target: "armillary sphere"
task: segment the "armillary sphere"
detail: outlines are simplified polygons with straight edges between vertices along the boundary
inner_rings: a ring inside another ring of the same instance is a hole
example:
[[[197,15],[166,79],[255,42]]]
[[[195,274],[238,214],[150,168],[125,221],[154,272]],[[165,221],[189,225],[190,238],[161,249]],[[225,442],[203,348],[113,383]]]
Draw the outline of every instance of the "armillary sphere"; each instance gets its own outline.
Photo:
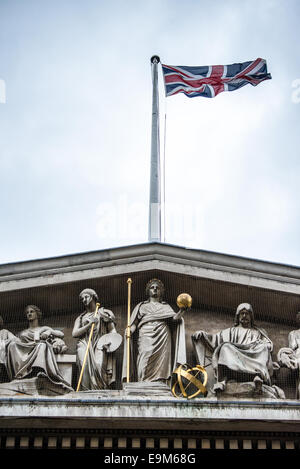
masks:
[[[188,399],[191,399],[196,397],[200,394],[206,395],[207,393],[206,387],[207,381],[207,373],[203,366],[197,364],[194,368],[186,364],[185,365],[181,365],[174,371],[173,376],[174,383],[172,387],[172,392],[175,397],[184,397]]]

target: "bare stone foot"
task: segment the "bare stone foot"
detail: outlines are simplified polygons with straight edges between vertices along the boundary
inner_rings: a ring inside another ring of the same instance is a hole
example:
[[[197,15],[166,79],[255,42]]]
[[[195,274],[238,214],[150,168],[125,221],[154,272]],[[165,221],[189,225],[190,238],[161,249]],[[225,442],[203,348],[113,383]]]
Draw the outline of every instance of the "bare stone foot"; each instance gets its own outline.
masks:
[[[255,376],[254,380],[253,381],[255,385],[255,392],[261,394],[262,392],[262,387],[263,381],[259,376]]]
[[[217,382],[213,387],[213,392],[217,392],[224,391],[226,383],[225,381],[220,381],[222,382]]]

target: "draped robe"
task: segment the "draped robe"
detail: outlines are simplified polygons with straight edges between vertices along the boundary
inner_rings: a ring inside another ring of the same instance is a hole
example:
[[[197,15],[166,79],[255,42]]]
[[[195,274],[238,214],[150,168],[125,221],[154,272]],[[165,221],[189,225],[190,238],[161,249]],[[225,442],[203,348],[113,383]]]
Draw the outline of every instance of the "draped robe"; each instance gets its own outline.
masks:
[[[0,364],[6,365],[6,348],[8,344],[11,340],[17,340],[17,337],[9,331],[5,329],[1,329],[0,332]]]
[[[8,381],[7,364],[7,347],[11,340],[17,340],[17,337],[9,331],[5,329],[1,329],[0,332],[0,382],[4,382]]]
[[[10,380],[29,378],[36,376],[43,376],[45,377],[55,384],[60,386],[66,390],[73,391],[73,390],[65,380],[61,374],[58,367],[52,345],[45,340],[40,340],[40,333],[45,331],[46,327],[42,326],[43,327],[30,328],[25,330],[20,333],[19,338],[15,340],[11,340],[7,347],[7,371]]]
[[[99,322],[95,325],[89,349],[83,374],[80,389],[84,391],[89,390],[106,389],[116,380],[116,366],[115,355],[112,353],[108,353],[98,346],[98,342],[101,337],[109,332],[109,327],[111,323],[115,323],[115,315],[109,310],[105,309],[105,313],[109,314],[109,319],[104,319],[100,314]],[[80,337],[77,343],[77,363],[79,374],[83,364],[91,329],[89,328],[84,335]],[[81,324],[83,326],[94,317],[94,312],[84,312],[81,316]],[[100,308],[99,312],[104,309]]]
[[[288,337],[289,347],[292,352],[293,356],[293,357],[296,361],[299,369],[300,367],[300,329],[296,330],[294,330],[290,332]]]
[[[271,353],[273,346],[271,341],[266,334],[264,330],[256,327],[246,328],[239,326],[233,326],[211,336],[202,330],[199,340],[194,341],[196,349],[198,348],[200,357],[200,351],[201,343],[207,346],[213,350],[212,363],[217,380],[219,381],[219,367],[223,366],[241,375],[245,375],[260,376],[264,383],[269,384],[271,383],[270,377],[273,371]]]
[[[281,348],[278,352],[278,355],[277,355],[279,363],[283,366],[286,366],[291,369],[296,371],[297,381],[297,385],[296,398],[299,399],[300,397],[300,381],[299,377],[300,363],[300,329],[294,330],[289,333],[288,338],[288,347]]]
[[[185,335],[184,330],[184,323],[183,319],[176,321],[172,320],[176,314],[168,304],[163,302],[154,302],[146,301],[138,304],[133,311],[130,321],[130,325],[135,323],[137,327],[135,332],[131,338],[131,365],[132,379],[139,381],[158,381],[162,380],[166,382],[170,380],[172,373],[177,365],[186,363]],[[126,339],[124,342],[123,379],[126,377],[127,355]]]

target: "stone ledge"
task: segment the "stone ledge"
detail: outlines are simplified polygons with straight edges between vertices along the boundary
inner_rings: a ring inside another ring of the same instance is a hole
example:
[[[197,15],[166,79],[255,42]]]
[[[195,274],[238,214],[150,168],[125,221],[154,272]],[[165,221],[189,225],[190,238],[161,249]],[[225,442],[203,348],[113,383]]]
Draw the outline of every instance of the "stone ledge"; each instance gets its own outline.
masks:
[[[300,415],[300,401],[253,400],[223,401],[217,399],[195,399],[191,401],[175,398],[150,400],[146,399],[131,399],[122,397],[122,391],[115,391],[115,397],[105,397],[105,391],[101,393],[89,392],[78,392],[59,397],[39,398],[17,397],[0,399],[0,428],[24,427],[41,428],[54,428],[58,426],[66,428],[113,428],[166,429],[175,428],[181,430],[226,430],[230,429],[238,431],[299,431]]]
[[[56,359],[57,363],[66,363],[75,364],[76,362],[76,355],[74,354],[70,354],[66,353],[64,354],[58,354],[56,355]]]

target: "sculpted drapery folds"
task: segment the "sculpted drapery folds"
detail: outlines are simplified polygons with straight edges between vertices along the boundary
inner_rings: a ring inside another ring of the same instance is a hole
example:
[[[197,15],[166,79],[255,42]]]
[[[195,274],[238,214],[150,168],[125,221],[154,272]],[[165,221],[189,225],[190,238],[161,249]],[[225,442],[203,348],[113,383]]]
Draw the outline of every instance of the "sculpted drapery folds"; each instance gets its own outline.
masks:
[[[183,316],[184,308],[175,313],[171,306],[163,301],[164,287],[161,281],[157,279],[151,279],[146,286],[146,293],[148,300],[139,303],[134,309],[131,315],[130,322],[131,355],[130,360],[131,381],[159,381],[168,383],[176,366],[180,364],[186,363],[186,354],[185,337]],[[124,344],[123,370],[122,375],[124,381],[126,376],[127,366],[127,348],[125,339]]]
[[[278,361],[281,366],[286,367],[298,373],[298,377],[296,396],[299,400],[300,396],[300,382],[299,378],[300,362],[300,311],[296,315],[296,322],[298,329],[291,331],[288,336],[288,347],[281,348],[278,353]]]
[[[213,352],[212,357],[212,364],[217,382],[214,386],[214,391],[221,391],[225,389],[226,383],[229,379],[241,382],[245,382],[253,380],[257,389],[260,389],[263,383],[270,385],[273,371],[273,363],[271,357],[271,353],[274,346],[264,330],[255,326],[252,306],[248,303],[244,303],[239,305],[236,312],[234,326],[226,329],[216,334],[209,334],[203,331],[197,331],[192,337],[198,356],[202,356],[201,347],[205,346],[210,348]]]
[[[105,344],[100,343],[100,339],[106,334],[111,333],[116,333],[115,324],[115,317],[111,310],[100,308],[95,318],[96,304],[98,300],[98,295],[93,289],[84,289],[79,295],[84,307],[84,311],[75,321],[72,336],[78,339],[77,346],[77,363],[79,374],[82,368],[92,326],[92,324],[95,324],[82,377],[80,389],[84,391],[89,390],[106,389],[112,386],[116,379],[116,362],[114,353],[109,353],[109,343]]]
[[[37,376],[42,376],[67,391],[73,390],[67,382],[63,378],[58,368],[56,361],[55,353],[61,353],[66,350],[66,346],[63,340],[64,335],[62,331],[53,329],[48,326],[39,326],[39,320],[42,316],[40,309],[34,305],[28,305],[25,309],[25,315],[29,323],[29,327],[21,332],[16,340],[11,340],[7,347],[7,370],[10,380],[16,379],[31,378]]]
[[[4,322],[2,317],[0,315],[0,357],[1,381],[5,381],[8,379],[7,372],[7,347],[9,343],[13,340],[17,340],[17,337],[9,331],[7,329],[3,328]]]

